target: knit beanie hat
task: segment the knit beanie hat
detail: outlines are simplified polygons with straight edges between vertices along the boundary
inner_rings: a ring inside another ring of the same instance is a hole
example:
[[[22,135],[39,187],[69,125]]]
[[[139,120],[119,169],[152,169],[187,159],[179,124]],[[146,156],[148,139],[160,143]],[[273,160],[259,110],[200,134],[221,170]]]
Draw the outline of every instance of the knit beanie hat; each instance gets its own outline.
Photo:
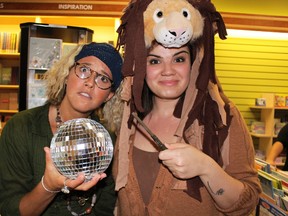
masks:
[[[88,56],[94,56],[96,57],[106,64],[111,71],[112,75],[113,82],[112,91],[116,91],[120,84],[122,79],[121,69],[123,61],[121,56],[117,50],[111,45],[107,43],[101,43],[91,42],[91,43],[84,45],[82,49],[79,53],[79,54],[75,56],[75,62],[76,62],[81,59]]]

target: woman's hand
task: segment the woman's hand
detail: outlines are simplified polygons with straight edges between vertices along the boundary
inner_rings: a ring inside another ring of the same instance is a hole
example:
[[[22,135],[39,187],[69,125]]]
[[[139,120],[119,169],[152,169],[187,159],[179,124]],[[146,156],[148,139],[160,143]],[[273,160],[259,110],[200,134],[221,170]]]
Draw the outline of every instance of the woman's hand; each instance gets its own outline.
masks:
[[[79,190],[86,191],[88,190],[95,185],[101,180],[106,177],[106,173],[99,174],[95,174],[91,180],[85,182],[85,177],[84,173],[79,173],[79,174],[76,179],[72,180],[73,179],[67,179],[65,176],[61,175],[55,166],[52,160],[50,149],[51,148],[45,147],[44,149],[46,157],[46,165],[44,175],[45,176],[44,180],[44,184],[49,190],[54,191],[60,191],[64,186],[64,182],[67,187],[71,190]]]
[[[204,170],[207,158],[209,162],[211,158],[191,145],[183,143],[176,143],[174,144],[165,144],[168,149],[161,152],[160,151],[159,158],[163,164],[168,167],[168,168],[172,173],[175,177],[183,179],[193,178],[193,177],[202,175]]]
[[[243,183],[229,175],[210,157],[194,147],[188,144],[180,143],[176,143],[174,144],[165,144],[168,149],[160,152],[159,157],[162,161],[165,166],[170,170],[175,177],[183,179],[187,179],[199,176],[201,180],[207,189],[210,194],[218,205],[222,208],[228,208],[232,206],[238,199],[244,188]]]

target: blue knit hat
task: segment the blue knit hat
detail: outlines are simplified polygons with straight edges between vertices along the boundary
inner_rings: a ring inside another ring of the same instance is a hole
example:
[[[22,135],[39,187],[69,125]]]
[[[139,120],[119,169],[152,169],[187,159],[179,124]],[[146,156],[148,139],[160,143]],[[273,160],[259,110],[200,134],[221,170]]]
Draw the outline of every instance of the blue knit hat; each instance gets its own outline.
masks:
[[[75,62],[76,62],[81,59],[88,56],[94,56],[96,57],[106,64],[111,71],[112,75],[113,82],[112,91],[116,91],[120,84],[122,79],[121,69],[123,61],[121,56],[117,50],[111,45],[107,43],[101,43],[91,42],[91,43],[84,45],[82,49],[79,53],[79,54],[75,56]]]

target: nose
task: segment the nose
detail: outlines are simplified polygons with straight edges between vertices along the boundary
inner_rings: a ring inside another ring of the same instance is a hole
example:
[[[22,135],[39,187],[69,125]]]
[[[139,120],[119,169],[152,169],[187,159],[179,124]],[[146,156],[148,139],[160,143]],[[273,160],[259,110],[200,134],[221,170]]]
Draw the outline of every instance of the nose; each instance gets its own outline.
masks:
[[[90,77],[85,80],[84,85],[88,87],[89,88],[94,88],[95,86],[95,75],[92,74]]]
[[[168,76],[175,75],[175,72],[171,64],[167,64],[167,62],[163,68],[161,75],[164,76]]]

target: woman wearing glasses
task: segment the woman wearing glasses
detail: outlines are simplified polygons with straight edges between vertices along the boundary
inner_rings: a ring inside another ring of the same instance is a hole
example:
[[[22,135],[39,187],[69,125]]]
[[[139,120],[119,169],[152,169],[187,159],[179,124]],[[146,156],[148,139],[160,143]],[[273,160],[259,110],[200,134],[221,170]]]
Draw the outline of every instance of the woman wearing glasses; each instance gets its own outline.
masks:
[[[58,127],[64,122],[76,118],[90,118],[98,120],[94,111],[113,96],[121,81],[121,73],[122,59],[118,52],[108,43],[94,43],[80,45],[54,65],[45,75],[47,94],[47,102],[42,106],[20,112],[10,119],[3,130],[0,141],[0,156],[1,160],[0,167],[0,216],[11,215],[85,215],[91,213],[95,215],[113,215],[113,211],[115,202],[114,183],[108,170],[104,173],[95,175],[91,181],[86,182],[84,175],[80,174],[75,180],[67,179],[58,172],[52,161],[49,148],[51,140]],[[70,193],[66,194],[61,192],[64,185],[69,188]]]

